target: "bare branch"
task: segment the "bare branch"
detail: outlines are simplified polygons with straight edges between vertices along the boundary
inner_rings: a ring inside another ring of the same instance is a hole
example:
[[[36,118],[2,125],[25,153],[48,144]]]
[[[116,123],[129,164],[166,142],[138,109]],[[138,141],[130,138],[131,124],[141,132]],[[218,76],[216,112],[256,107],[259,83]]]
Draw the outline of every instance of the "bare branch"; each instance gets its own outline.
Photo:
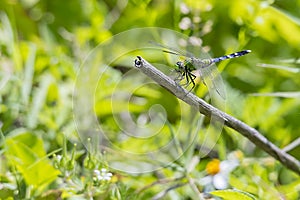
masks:
[[[283,148],[282,151],[287,152],[288,152],[294,149],[299,146],[300,146],[300,138],[298,138],[291,143]]]
[[[190,177],[188,177],[189,184],[191,188],[197,196],[199,198],[197,199],[204,200],[203,194],[200,192],[195,183],[194,179],[193,179]]]
[[[137,194],[142,192],[143,191],[148,189],[156,185],[160,184],[164,185],[172,182],[175,182],[183,180],[186,177],[182,176],[180,177],[170,178],[160,179],[152,183],[141,188],[136,191]]]
[[[165,190],[162,191],[153,197],[152,200],[156,200],[163,199],[163,197],[165,197],[169,191],[170,192],[171,190],[178,189],[176,188],[182,187],[186,185],[186,183],[179,183],[177,184],[176,184],[170,187]]]
[[[209,117],[213,114],[215,119],[225,122],[225,125],[235,130],[241,134],[246,137],[258,147],[266,152],[280,162],[285,166],[300,175],[300,162],[295,158],[280,149],[275,145],[269,141],[261,134],[255,129],[251,127],[239,120],[219,110],[192,93],[188,93],[185,89],[178,85],[176,82],[143,59],[139,55],[135,61],[135,65],[141,71],[160,85],[169,91],[177,97],[196,109],[202,114]]]

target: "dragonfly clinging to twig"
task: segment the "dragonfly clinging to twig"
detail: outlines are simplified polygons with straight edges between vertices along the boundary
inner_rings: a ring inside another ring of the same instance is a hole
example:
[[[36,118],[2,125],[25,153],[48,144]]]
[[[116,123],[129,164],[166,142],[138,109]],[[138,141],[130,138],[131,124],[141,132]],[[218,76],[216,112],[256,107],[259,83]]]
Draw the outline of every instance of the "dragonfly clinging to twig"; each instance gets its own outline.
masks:
[[[241,51],[215,58],[207,58],[203,59],[194,57],[190,52],[184,53],[174,48],[159,44],[153,43],[158,46],[162,47],[164,52],[176,55],[185,57],[185,60],[176,62],[176,67],[175,71],[179,73],[179,76],[174,80],[180,80],[186,79],[186,85],[193,84],[191,91],[195,86],[195,81],[194,81],[197,76],[192,71],[199,71],[200,76],[206,86],[207,85],[211,89],[216,90],[221,97],[225,99],[225,91],[221,88],[223,87],[221,78],[216,68],[212,67],[215,63],[228,59],[239,57],[247,54],[251,52],[251,50],[245,50]]]

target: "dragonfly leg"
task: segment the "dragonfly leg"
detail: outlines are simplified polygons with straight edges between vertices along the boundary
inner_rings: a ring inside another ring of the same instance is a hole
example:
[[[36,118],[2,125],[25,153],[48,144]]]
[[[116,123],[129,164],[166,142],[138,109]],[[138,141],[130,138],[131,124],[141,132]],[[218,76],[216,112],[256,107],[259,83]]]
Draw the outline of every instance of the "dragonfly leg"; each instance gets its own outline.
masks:
[[[189,82],[193,84],[192,88],[188,91],[188,93],[192,91],[193,90],[195,86],[195,82],[194,81],[196,77],[196,75],[192,74],[194,73],[188,72],[188,76],[190,80],[191,81]]]
[[[183,72],[182,76],[183,74],[183,78],[184,76],[186,80],[186,83],[182,84],[183,87],[185,87],[189,85],[190,84],[190,80],[189,73],[188,71],[184,72]]]
[[[179,70],[175,69],[175,70],[178,74],[178,76],[173,80],[177,82],[178,82],[182,80],[183,80],[185,75],[183,74],[185,73]]]
[[[191,90],[195,87],[195,83],[194,80],[196,79],[196,75],[192,74],[194,73],[189,72],[189,76],[191,81],[193,85],[191,89]]]
[[[192,87],[189,91],[189,92],[195,87],[195,83],[194,81],[196,77],[197,76],[192,73],[191,72],[187,65],[183,65],[183,63],[179,62],[176,63],[176,64],[178,67],[179,68],[174,70],[179,73],[180,73],[175,79],[175,81],[180,81],[184,79],[186,79],[186,82],[180,86],[187,87],[192,83],[193,86]]]
[[[196,77],[196,75],[195,75],[189,71],[185,72],[185,77],[187,81],[184,85],[181,86],[187,87],[192,83],[193,85],[191,89],[190,88],[187,94],[191,92],[194,88],[195,87],[195,83],[194,81]]]

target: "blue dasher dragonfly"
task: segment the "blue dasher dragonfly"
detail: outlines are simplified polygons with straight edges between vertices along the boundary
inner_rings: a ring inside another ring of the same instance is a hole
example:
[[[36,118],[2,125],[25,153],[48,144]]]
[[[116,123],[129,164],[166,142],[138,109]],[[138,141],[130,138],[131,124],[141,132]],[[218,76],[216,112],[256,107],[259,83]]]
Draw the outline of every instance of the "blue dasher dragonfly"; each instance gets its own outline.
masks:
[[[203,59],[194,57],[191,53],[187,52],[185,53],[177,49],[160,44],[152,42],[153,44],[162,48],[163,52],[185,57],[184,61],[180,61],[176,62],[175,67],[176,67],[175,71],[180,75],[174,79],[176,81],[180,81],[186,78],[186,83],[183,85],[188,85],[192,84],[190,91],[195,87],[195,80],[197,76],[192,71],[198,71],[200,77],[205,85],[210,89],[214,90],[225,100],[225,90],[224,92],[222,81],[218,71],[212,67],[215,63],[228,59],[234,58],[238,57],[243,56],[251,52],[251,50],[245,50],[233,53],[219,57],[213,58],[207,58]]]

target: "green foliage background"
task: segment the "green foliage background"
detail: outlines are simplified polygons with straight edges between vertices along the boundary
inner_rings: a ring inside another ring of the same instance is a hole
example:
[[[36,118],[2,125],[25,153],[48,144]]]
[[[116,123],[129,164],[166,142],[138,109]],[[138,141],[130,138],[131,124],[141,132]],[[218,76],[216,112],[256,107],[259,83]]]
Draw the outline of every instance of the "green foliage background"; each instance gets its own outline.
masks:
[[[187,168],[190,154],[172,165],[164,168],[160,171],[168,181],[166,185],[158,183],[152,187],[143,188],[159,179],[156,173],[132,175],[114,171],[112,181],[96,183],[92,177],[93,168],[109,167],[101,153],[89,154],[79,140],[73,118],[72,97],[77,73],[81,64],[92,49],[102,42],[114,35],[133,28],[146,27],[159,27],[168,28],[190,36],[201,38],[202,46],[209,50],[210,56],[217,56],[243,49],[251,49],[252,53],[235,61],[225,61],[217,65],[227,88],[227,105],[226,112],[257,129],[281,149],[300,137],[299,61],[300,43],[300,0],[283,1],[236,0],[228,1],[204,0],[197,1],[189,0],[176,1],[166,0],[131,0],[127,1],[117,0],[85,0],[60,1],[56,0],[1,0],[0,5],[0,68],[0,121],[1,125],[0,178],[0,199],[99,199],[145,199],[150,198],[167,188],[180,183],[184,185],[166,193],[166,199],[197,199],[197,195],[188,183],[188,177],[199,179],[205,175],[205,165],[211,158],[205,158],[191,173],[185,172],[182,179],[175,181],[169,177],[175,177]],[[260,199],[281,199],[300,199],[300,181],[298,176],[285,168],[233,130],[225,128],[221,138],[215,148],[220,160],[225,160],[230,152],[240,150],[243,154],[238,168],[231,173],[229,181],[230,187],[249,193]],[[160,88],[149,88],[148,92],[140,95],[149,101],[145,106],[132,105],[131,110],[136,113],[146,110],[156,102],[167,102],[171,125],[164,128],[176,127],[180,118],[176,109],[179,105],[174,103],[174,97]],[[108,128],[117,129],[116,124],[111,121],[112,114],[108,108],[110,103],[99,93],[95,107],[97,115]],[[123,71],[114,65],[109,72],[107,79],[111,79],[113,86]],[[288,152],[299,160],[300,156],[300,146]],[[190,19],[191,24],[185,29],[182,25],[185,19]],[[129,141],[125,144],[138,149],[140,145]],[[199,183],[198,188],[200,193],[205,192],[205,187]],[[261,63],[272,64],[272,68],[260,67]],[[113,87],[107,87],[104,94],[110,94]],[[201,91],[202,87],[195,91],[200,96],[205,95]],[[112,137],[113,142],[118,143],[118,137]],[[57,159],[57,155],[63,155],[63,161]],[[252,96],[257,92],[262,96]],[[187,129],[191,123],[185,122]],[[133,67],[125,65],[124,68]]]

